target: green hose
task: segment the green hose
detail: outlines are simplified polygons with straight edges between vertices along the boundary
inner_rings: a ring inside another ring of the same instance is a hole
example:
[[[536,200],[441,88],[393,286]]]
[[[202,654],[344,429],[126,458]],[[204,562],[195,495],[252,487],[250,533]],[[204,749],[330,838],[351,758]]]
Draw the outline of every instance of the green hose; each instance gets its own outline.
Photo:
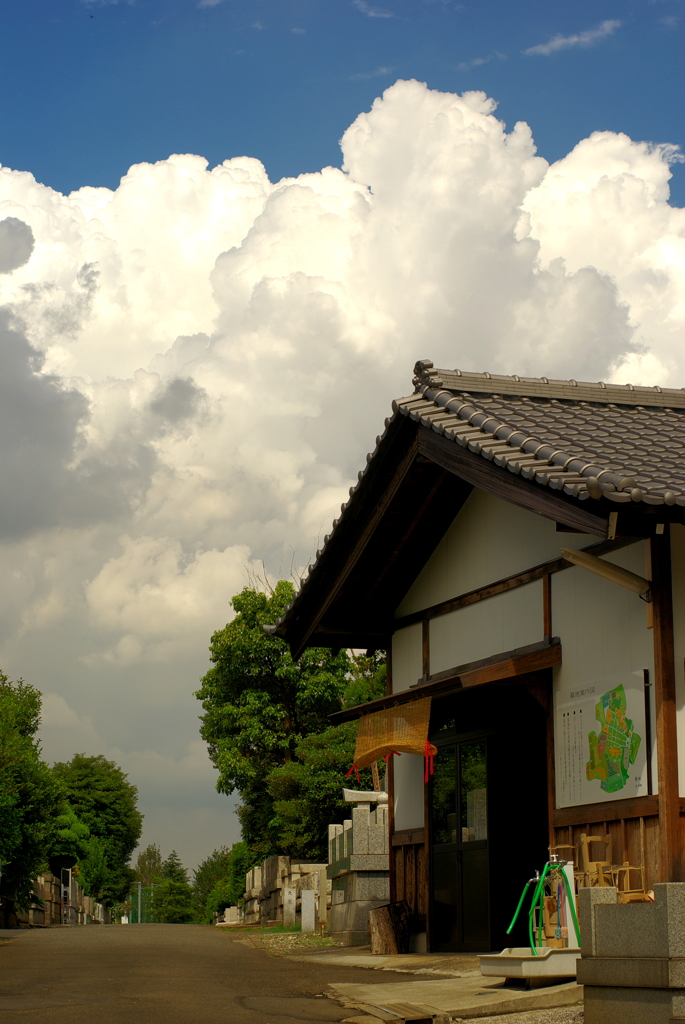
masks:
[[[552,867],[559,867],[569,904],[577,940],[579,947],[581,943],[580,931],[575,908],[575,898],[562,865],[558,862],[547,862],[537,882],[533,896],[529,913],[529,935],[531,950],[534,956],[538,955],[535,939],[534,926],[535,908],[540,900],[538,928],[538,947],[543,948],[543,940],[544,882],[546,877]],[[525,885],[516,910],[506,934],[510,934],[514,927],[531,884],[536,879],[530,879]]]
[[[534,956],[538,955],[535,943],[534,924],[535,909],[538,903],[538,899],[543,891],[544,882],[545,878],[549,871],[551,866],[549,861],[545,866],[534,893],[529,914],[529,934],[531,949]],[[541,940],[539,945],[542,946]]]
[[[536,879],[530,879],[525,885],[523,890],[516,910],[509,927],[506,931],[506,934],[509,935],[514,927],[527,893],[529,887],[532,881]]]

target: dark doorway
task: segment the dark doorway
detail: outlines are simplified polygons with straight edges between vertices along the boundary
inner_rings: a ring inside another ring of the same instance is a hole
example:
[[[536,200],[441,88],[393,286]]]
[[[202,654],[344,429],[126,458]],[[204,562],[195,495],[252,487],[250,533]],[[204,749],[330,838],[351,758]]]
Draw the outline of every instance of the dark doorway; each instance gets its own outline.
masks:
[[[546,714],[524,686],[492,684],[433,701],[431,740],[439,748],[430,790],[429,831],[431,852],[429,939],[433,951],[484,952],[510,945],[524,945],[528,942],[523,926],[509,937],[505,934],[524,884],[547,859],[547,803]]]

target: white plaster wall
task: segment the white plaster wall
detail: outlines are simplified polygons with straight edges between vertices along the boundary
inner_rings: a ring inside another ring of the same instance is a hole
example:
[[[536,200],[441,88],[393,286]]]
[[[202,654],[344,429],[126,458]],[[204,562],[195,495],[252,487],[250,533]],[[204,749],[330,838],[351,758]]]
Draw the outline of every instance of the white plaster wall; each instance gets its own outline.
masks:
[[[646,749],[644,726],[644,701],[641,695],[642,669],[648,669],[653,682],[653,631],[647,627],[647,605],[635,594],[579,567],[574,567],[552,575],[552,612],[553,632],[561,638],[564,663],[555,670],[555,740],[557,783],[557,807],[646,795],[646,778],[639,762],[631,767],[631,781],[620,791],[612,793],[603,792],[599,780],[585,781],[584,766],[589,758],[588,731],[601,728],[595,718],[595,705],[603,693],[620,682],[627,688],[632,687],[626,715],[635,721],[636,729],[642,738],[641,759]],[[583,711],[584,727],[576,758],[577,790],[575,799],[562,799],[561,782],[564,754],[560,716],[563,708]],[[641,542],[603,557],[640,575],[644,575],[647,542]],[[655,749],[653,759],[653,792],[657,793]],[[654,749],[655,716],[652,687],[652,740]],[[634,781],[640,775],[641,783]]]
[[[392,686],[393,692],[404,690],[417,683],[422,674],[422,624],[418,623],[397,631],[393,634],[392,649]]]
[[[435,551],[397,609],[397,616],[411,613],[506,577],[558,556],[561,547],[582,548],[600,539],[589,535],[556,532],[554,522],[481,491],[474,489]]]
[[[671,528],[672,563],[675,657],[678,749],[679,785],[680,796],[685,796],[685,651],[685,527],[675,523]]]
[[[430,672],[435,673],[519,647],[540,641],[544,638],[542,581],[538,580],[527,585],[430,620]]]
[[[422,828],[424,824],[424,774],[425,766],[423,757],[412,754],[403,754],[399,756],[393,756],[394,788],[395,799],[394,806],[394,829],[398,831],[413,828]]]

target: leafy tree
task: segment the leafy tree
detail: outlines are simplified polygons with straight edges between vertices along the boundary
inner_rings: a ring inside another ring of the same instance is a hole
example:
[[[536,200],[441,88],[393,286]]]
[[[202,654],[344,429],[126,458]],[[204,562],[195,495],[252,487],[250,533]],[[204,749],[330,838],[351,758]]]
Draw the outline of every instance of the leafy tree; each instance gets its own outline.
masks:
[[[327,859],[327,824],[343,821],[350,813],[349,805],[343,802],[341,792],[347,772],[353,762],[356,738],[356,722],[349,722],[303,738],[297,746],[297,758],[273,770],[268,777],[269,791],[273,799],[274,815],[272,825],[284,850],[301,858],[318,861]],[[351,670],[343,697],[343,704],[348,707],[379,697],[385,690],[386,665],[384,655],[377,653],[370,657],[358,655],[351,658]],[[365,788],[373,788],[370,768],[359,774]],[[354,789],[348,780],[346,785]]]
[[[149,844],[144,850],[139,853],[136,863],[135,872],[135,881],[141,883],[145,886],[151,885],[162,873],[162,860],[160,848],[157,844]]]
[[[90,832],[87,826],[81,822],[71,807],[67,804],[61,814],[55,818],[56,833],[49,848],[49,861],[50,871],[59,878],[62,868],[73,868],[81,859],[85,858],[88,852],[88,843],[90,839]]]
[[[156,881],[152,894],[152,910],[154,918],[157,922],[170,923],[187,923],[195,919],[195,908],[192,891],[188,882],[187,871],[183,866],[175,850],[168,857],[161,865],[161,877]]]
[[[242,901],[245,888],[245,876],[255,860],[251,857],[246,842],[238,842],[230,850],[224,846],[214,852],[194,871],[194,893],[199,916],[206,921],[211,923],[214,913],[222,912],[227,906],[238,906]]]
[[[105,898],[110,877],[106,847],[102,839],[96,836],[91,836],[86,842],[86,853],[79,858],[78,867],[80,875],[79,881],[86,893],[97,901],[102,902]]]
[[[88,827],[91,837],[98,839],[98,848],[93,847],[93,856],[99,860],[101,869],[103,858],[106,865],[106,872],[101,888],[102,902],[109,906],[122,902],[128,893],[135,873],[127,865],[142,831],[142,816],[137,807],[137,791],[121,768],[101,755],[88,756],[81,752],[75,755],[70,762],[56,763],[53,768],[53,774],[62,787],[77,816]]]
[[[269,596],[248,586],[231,600],[237,616],[212,637],[210,649],[213,666],[205,676],[196,695],[203,703],[201,734],[208,744],[209,755],[219,772],[217,790],[229,794],[237,790],[242,800],[238,810],[244,839],[257,858],[282,851],[268,780],[274,769],[298,760],[298,746],[305,736],[326,730],[330,713],[340,709],[351,661],[345,652],[334,654],[328,649],[310,648],[295,663],[285,642],[264,632],[263,625],[275,622],[293,597],[293,586],[281,580]]]
[[[40,721],[41,693],[21,680],[13,682],[0,671],[0,858],[3,864],[0,894],[5,912],[30,906],[34,879],[46,865],[48,852],[56,836],[58,817],[65,807],[63,795],[47,764],[40,758],[40,748],[35,737]]]
[[[176,851],[173,849],[168,858],[162,862],[161,869],[161,877],[176,882],[188,884],[188,874],[181,861]]]

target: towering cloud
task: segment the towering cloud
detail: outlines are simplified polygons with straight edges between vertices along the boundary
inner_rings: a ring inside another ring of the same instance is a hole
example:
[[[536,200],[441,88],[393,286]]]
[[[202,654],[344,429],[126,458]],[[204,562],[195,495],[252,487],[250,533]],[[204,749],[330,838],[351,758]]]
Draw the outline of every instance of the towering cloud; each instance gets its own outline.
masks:
[[[118,752],[152,809],[173,802],[181,772],[191,764],[196,795],[212,786],[212,771],[198,759],[193,688],[204,667],[208,636],[228,615],[227,600],[264,561],[272,575],[306,564],[340,505],[395,396],[409,390],[412,363],[428,355],[438,364],[498,372],[685,385],[682,337],[683,212],[668,205],[669,163],[677,153],[610,133],[596,133],[551,168],[537,155],[529,127],[520,122],[508,133],[485,94],[444,95],[413,81],[395,83],[343,135],[343,166],[271,184],[259,161],[237,156],[212,169],[198,155],[133,166],[115,191],[87,188],[63,197],[22,172],[0,169],[0,333],[4,488],[0,516],[0,566],[15,583],[12,599],[0,598],[0,664],[54,693],[45,732],[46,750],[68,756],[61,739]],[[222,838],[214,832],[194,853]],[[202,821],[218,821],[210,806]]]

